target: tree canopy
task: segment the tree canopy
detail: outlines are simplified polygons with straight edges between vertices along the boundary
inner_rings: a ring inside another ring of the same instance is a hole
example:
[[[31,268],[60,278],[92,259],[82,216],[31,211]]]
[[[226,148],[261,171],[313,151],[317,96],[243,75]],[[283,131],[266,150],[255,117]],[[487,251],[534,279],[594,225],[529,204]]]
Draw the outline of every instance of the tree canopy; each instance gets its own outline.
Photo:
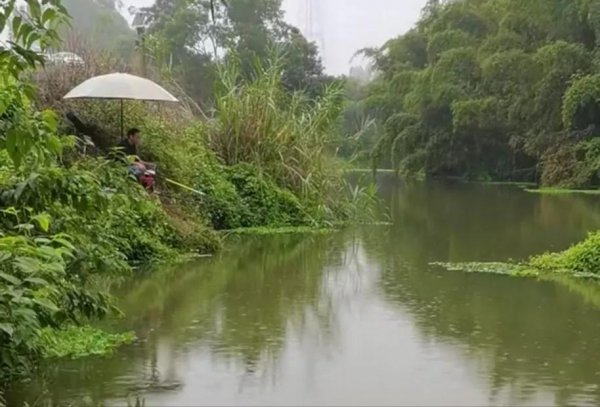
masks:
[[[545,183],[576,186],[596,181],[600,163],[595,154],[600,122],[600,7],[596,0],[488,0],[439,1],[429,0],[417,25],[405,34],[390,40],[382,47],[365,53],[372,57],[378,75],[368,88],[365,103],[383,125],[384,133],[373,153],[375,164],[388,158],[401,173],[437,176],[456,176],[480,179],[540,180]]]
[[[270,60],[274,53],[282,54],[283,71],[284,84],[289,91],[304,90],[316,95],[328,79],[324,74],[321,60],[316,45],[310,42],[294,27],[284,22],[281,0],[241,0],[226,2],[219,2],[207,0],[157,0],[153,6],[141,10],[147,17],[149,25],[146,49],[156,65],[167,68],[196,101],[207,103],[218,62],[230,58],[232,54],[241,61],[243,71],[250,76],[255,70],[255,64]]]

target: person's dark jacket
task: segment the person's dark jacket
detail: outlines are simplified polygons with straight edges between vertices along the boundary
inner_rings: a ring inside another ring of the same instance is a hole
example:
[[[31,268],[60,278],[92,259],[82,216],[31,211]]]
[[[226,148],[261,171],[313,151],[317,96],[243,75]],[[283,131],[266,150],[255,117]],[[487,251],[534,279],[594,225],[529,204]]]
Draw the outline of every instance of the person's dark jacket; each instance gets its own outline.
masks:
[[[126,155],[127,156],[137,156],[138,154],[136,145],[130,143],[128,139],[124,139],[124,140],[120,142],[118,146],[122,153]]]

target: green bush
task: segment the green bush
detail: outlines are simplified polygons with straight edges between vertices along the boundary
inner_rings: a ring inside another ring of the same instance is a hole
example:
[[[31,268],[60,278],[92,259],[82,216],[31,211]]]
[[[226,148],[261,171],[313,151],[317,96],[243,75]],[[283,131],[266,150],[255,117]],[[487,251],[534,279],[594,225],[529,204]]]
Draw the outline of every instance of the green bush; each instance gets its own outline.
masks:
[[[288,183],[286,178],[278,178],[259,160],[248,157],[226,166],[225,160],[212,150],[212,144],[207,141],[207,134],[215,131],[217,123],[212,121],[167,126],[149,118],[144,127],[143,158],[158,163],[159,179],[171,178],[204,193],[201,197],[185,191],[178,193],[168,184],[162,185],[178,196],[178,201],[190,212],[196,213],[210,222],[211,226],[218,230],[263,226],[290,226],[313,225],[347,219],[347,207],[351,198],[346,189],[342,174],[324,154],[321,147],[317,148],[312,163],[315,172],[305,180],[306,188],[297,189],[293,182]]]
[[[600,231],[589,235],[587,239],[564,252],[561,256],[561,262],[567,269],[582,273],[600,274]]]
[[[56,327],[68,322],[77,322],[81,317],[96,318],[104,316],[110,309],[109,299],[105,294],[89,291],[80,282],[80,274],[75,270],[69,270],[69,264],[75,256],[76,249],[66,235],[59,234],[55,235],[48,234],[50,223],[50,217],[43,213],[32,217],[30,222],[19,223],[10,231],[1,232],[0,238],[0,374],[28,370],[31,360],[40,355],[43,350],[35,340],[43,327]],[[17,211],[11,209],[3,212],[15,217]]]
[[[290,191],[277,187],[271,179],[265,174],[260,175],[255,168],[248,164],[241,164],[228,168],[228,179],[234,186],[237,193],[245,210],[242,216],[241,227],[270,226],[275,227],[304,225],[310,222],[302,205],[296,196]]]
[[[185,236],[180,235],[158,202],[153,199],[134,181],[129,178],[123,163],[74,154],[74,138],[58,136],[56,116],[50,112],[37,113],[29,99],[31,88],[7,76],[6,65],[0,64],[0,76],[4,75],[0,91],[6,104],[0,106],[0,155],[3,159],[0,166],[0,376],[23,373],[32,367],[34,361],[49,351],[39,337],[48,330],[101,318],[113,309],[109,295],[92,284],[96,275],[123,275],[130,272],[134,264],[169,258],[177,253],[177,249],[184,246]],[[215,243],[208,238],[205,247]],[[6,64],[6,53],[0,59]],[[65,159],[67,152],[71,160]]]
[[[593,232],[585,240],[560,253],[550,253],[535,257],[530,260],[530,264],[536,268],[545,271],[558,271],[600,275],[600,232]]]
[[[116,272],[128,269],[128,264],[144,262],[160,257],[168,257],[172,252],[171,246],[175,239],[175,235],[159,205],[149,197],[145,191],[128,177],[122,165],[101,159],[85,158],[69,168],[57,166],[43,167],[25,177],[14,175],[2,188],[3,192],[0,198],[1,206],[26,207],[37,211],[46,210],[56,221],[53,225],[53,232],[69,234],[76,242],[78,247],[76,261],[78,267],[97,272],[111,271]]]

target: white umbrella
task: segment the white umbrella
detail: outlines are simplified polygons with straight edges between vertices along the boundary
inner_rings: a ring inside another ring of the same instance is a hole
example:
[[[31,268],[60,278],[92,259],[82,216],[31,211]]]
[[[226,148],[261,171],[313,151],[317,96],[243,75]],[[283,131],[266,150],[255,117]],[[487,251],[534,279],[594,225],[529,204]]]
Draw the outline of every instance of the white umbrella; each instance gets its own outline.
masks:
[[[111,74],[94,77],[85,81],[70,91],[63,99],[109,99],[121,101],[121,136],[123,136],[123,100],[136,100],[178,102],[176,98],[163,88],[157,84],[147,79],[128,74],[120,73]]]

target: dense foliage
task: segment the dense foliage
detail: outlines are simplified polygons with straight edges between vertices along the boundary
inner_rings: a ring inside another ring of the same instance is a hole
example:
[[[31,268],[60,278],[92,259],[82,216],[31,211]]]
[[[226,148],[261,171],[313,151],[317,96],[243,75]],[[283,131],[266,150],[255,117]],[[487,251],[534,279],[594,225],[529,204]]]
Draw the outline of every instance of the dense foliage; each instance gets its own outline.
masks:
[[[282,66],[283,84],[290,90],[308,89],[309,93],[316,94],[321,81],[326,79],[323,74],[323,67],[315,43],[309,43],[299,30],[284,21],[281,0],[242,0],[231,2],[210,2],[206,0],[184,0],[166,1],[158,0],[153,6],[139,11],[146,15],[148,23],[147,50],[152,58],[161,65],[169,65],[181,80],[184,88],[206,92],[210,86],[199,89],[196,84],[204,84],[203,80],[210,79],[210,69],[219,61],[234,56],[242,61],[242,70],[247,76],[254,73],[253,61],[257,59],[263,62],[269,60],[274,48],[284,54]]]
[[[334,86],[325,90],[322,97],[310,99],[303,93],[289,94],[281,78],[282,67],[275,59],[264,66],[257,62],[252,79],[246,79],[239,62],[232,60],[221,68],[215,94],[215,119],[178,127],[167,127],[147,120],[145,151],[149,157],[163,164],[162,168],[167,175],[205,193],[205,197],[196,197],[198,210],[218,229],[264,226],[278,227],[307,225],[320,226],[351,219],[358,213],[365,215],[370,203],[365,194],[353,194],[341,176],[341,168],[331,157],[335,147],[337,122],[344,102],[339,89]]]
[[[598,277],[600,273],[600,232],[596,232],[591,234],[585,240],[560,253],[549,253],[535,257],[530,260],[529,265],[535,269],[545,272],[560,272]]]
[[[24,78],[24,71],[42,62],[41,56],[30,49],[35,42],[47,47],[54,45],[58,38],[55,28],[67,16],[59,1],[47,1],[43,10],[36,1],[29,1],[28,18],[14,18],[12,23],[14,43],[10,49],[5,49],[0,58],[0,90],[3,102],[0,108],[0,155],[2,159],[0,166],[0,302],[0,374],[17,372],[30,368],[30,362],[45,351],[38,337],[42,332],[102,317],[112,310],[110,297],[92,283],[99,275],[123,275],[131,271],[131,265],[171,256],[183,243],[158,203],[151,200],[143,190],[129,180],[122,164],[95,158],[74,155],[75,142],[73,138],[58,135],[58,119],[52,111],[37,112],[32,102],[33,89]],[[1,6],[0,21],[5,21],[12,15],[14,3]],[[214,242],[208,235],[202,250],[215,248]]]
[[[381,49],[365,51],[374,61],[379,76],[370,84],[365,104],[384,126],[384,134],[374,152],[374,159],[389,158],[397,169],[406,174],[468,177],[472,179],[539,180],[545,184],[578,186],[597,181],[600,159],[596,138],[600,121],[598,55],[600,43],[600,10],[595,0],[478,0],[448,1],[430,0],[415,28],[404,35],[389,41]]]

